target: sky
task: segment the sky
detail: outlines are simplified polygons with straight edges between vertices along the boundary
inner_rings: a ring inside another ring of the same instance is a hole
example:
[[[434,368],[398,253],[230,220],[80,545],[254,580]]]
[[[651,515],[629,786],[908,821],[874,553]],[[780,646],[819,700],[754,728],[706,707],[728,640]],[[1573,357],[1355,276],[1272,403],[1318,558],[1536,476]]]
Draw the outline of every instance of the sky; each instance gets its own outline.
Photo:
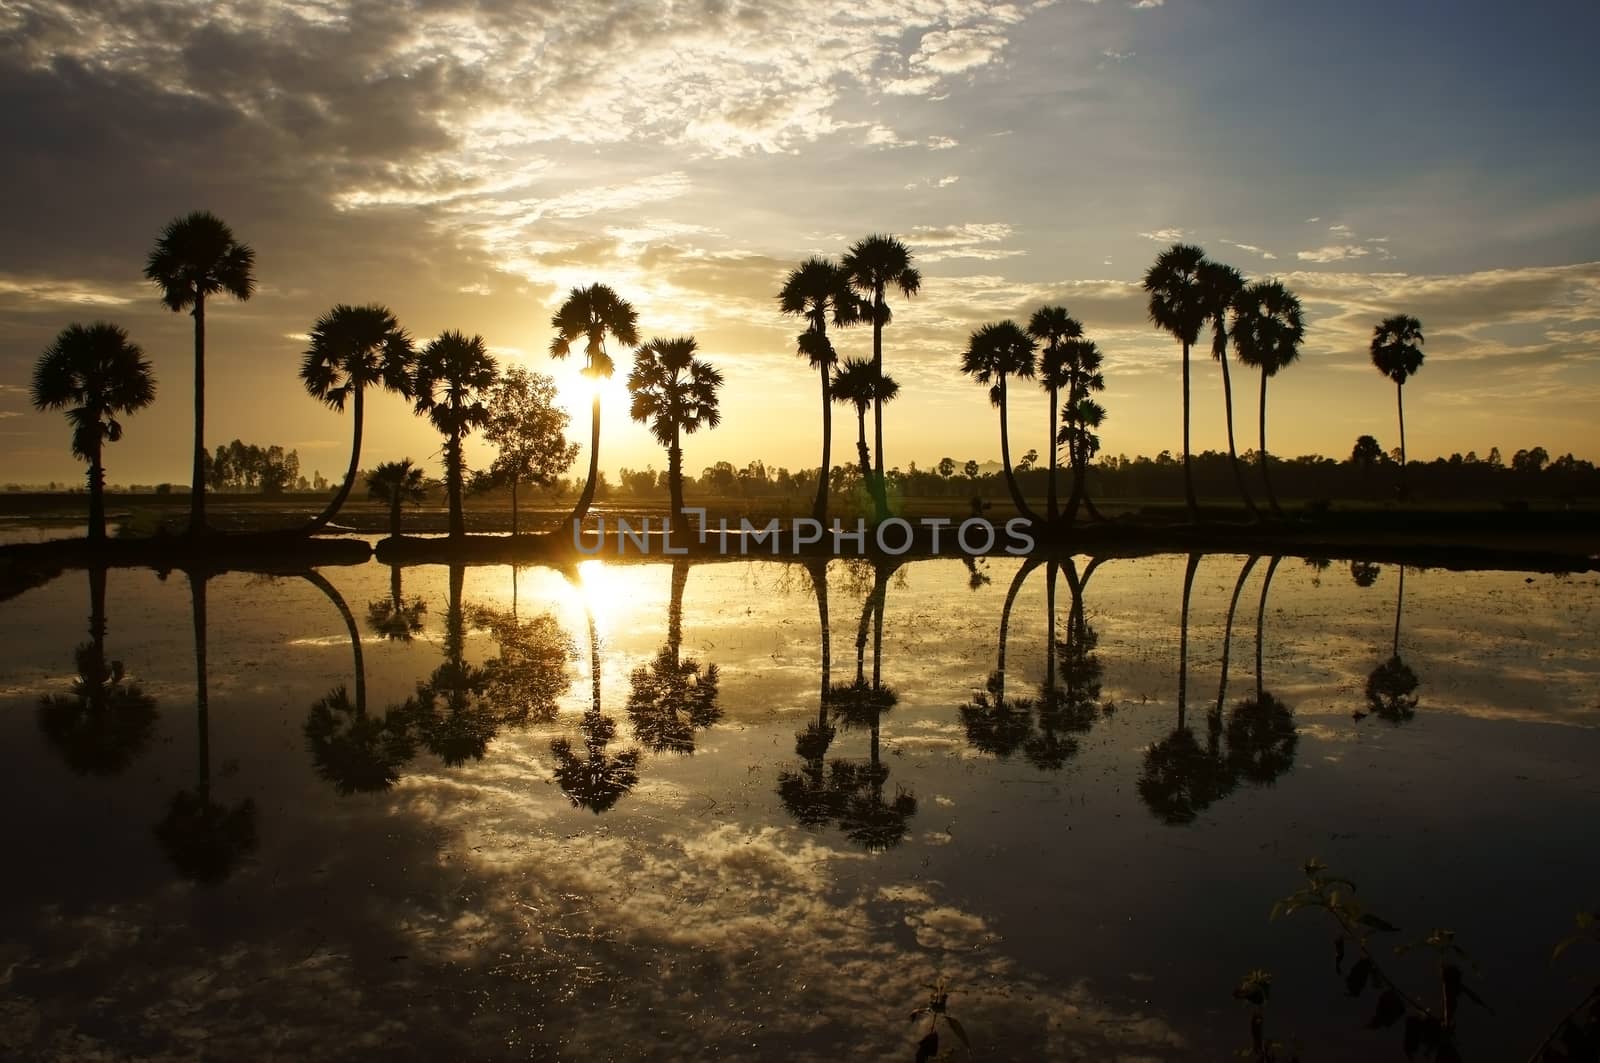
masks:
[[[1372,368],[1366,349],[1374,323],[1399,311],[1423,320],[1427,362],[1404,390],[1409,457],[1534,447],[1600,460],[1600,79],[1592,60],[1600,5],[1582,2],[1175,0],[829,0],[585,3],[572,0],[302,0],[279,4],[168,0],[3,0],[0,20],[0,481],[42,482],[80,477],[63,418],[29,409],[31,364],[66,324],[110,319],[126,327],[153,363],[160,392],[107,455],[112,483],[187,481],[192,434],[192,319],[165,310],[140,270],[163,224],[195,208],[218,212],[257,253],[258,294],[208,307],[208,446],[235,438],[298,449],[304,469],[335,477],[348,461],[350,421],[307,396],[296,374],[310,324],[334,303],[384,302],[420,342],[451,328],[481,334],[499,359],[555,374],[586,449],[588,404],[572,365],[549,359],[550,315],[570,287],[604,281],[636,305],[645,337],[690,334],[726,376],[721,427],[686,441],[688,471],[723,460],[799,469],[820,461],[820,389],[774,299],[785,272],[810,254],[837,256],[868,232],[894,232],[911,247],[925,282],[885,331],[885,365],[902,390],[884,417],[889,466],[998,458],[998,414],[957,365],[975,327],[1062,302],[1105,353],[1105,454],[1181,450],[1179,348],[1148,323],[1139,280],[1159,249],[1180,238],[1256,277],[1279,278],[1304,301],[1308,329],[1300,361],[1271,382],[1268,444],[1273,453],[1346,455],[1360,433],[1397,444],[1394,387]],[[362,465],[408,456],[438,467],[440,439],[398,396],[370,400]],[[625,413],[625,355],[605,398],[601,468],[665,466],[665,454]],[[1204,348],[1194,359],[1194,449],[1225,447],[1220,373]],[[1042,390],[1012,389],[1012,450],[1045,449],[1048,408]],[[1257,377],[1235,375],[1241,449],[1256,444]],[[854,416],[835,413],[834,463],[853,454]],[[869,329],[834,336],[843,356],[870,355]]]

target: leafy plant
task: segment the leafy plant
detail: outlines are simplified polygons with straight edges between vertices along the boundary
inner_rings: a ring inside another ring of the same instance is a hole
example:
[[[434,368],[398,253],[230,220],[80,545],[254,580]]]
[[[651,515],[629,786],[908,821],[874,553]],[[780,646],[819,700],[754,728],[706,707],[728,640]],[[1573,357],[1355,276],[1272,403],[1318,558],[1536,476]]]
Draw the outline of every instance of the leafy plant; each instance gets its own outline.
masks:
[[[967,1050],[971,1052],[971,1045],[963,1026],[948,1010],[949,993],[945,979],[941,977],[936,984],[923,984],[929,991],[928,1003],[912,1011],[909,1019],[914,1023],[926,1019],[928,1024],[925,1033],[918,1043],[916,1063],[921,1063],[938,1058],[940,1045],[939,1030],[941,1023],[949,1029]]]
[[[1251,1044],[1249,1048],[1240,1050],[1237,1056],[1255,1063],[1280,1063],[1280,1053],[1289,1049],[1281,1042],[1270,1040],[1265,1033],[1265,1008],[1270,995],[1273,977],[1269,971],[1256,969],[1245,975],[1233,992],[1235,998],[1250,1005],[1250,1028]],[[1299,1063],[1298,1052],[1282,1057],[1283,1063]]]

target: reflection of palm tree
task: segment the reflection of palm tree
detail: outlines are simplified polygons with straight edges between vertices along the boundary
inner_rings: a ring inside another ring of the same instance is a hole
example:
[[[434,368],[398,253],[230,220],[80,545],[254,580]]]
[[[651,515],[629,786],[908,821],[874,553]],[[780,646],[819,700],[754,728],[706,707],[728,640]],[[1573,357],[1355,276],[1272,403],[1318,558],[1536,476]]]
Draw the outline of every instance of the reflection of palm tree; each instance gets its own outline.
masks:
[[[302,574],[334,604],[345,624],[353,651],[354,699],[342,683],[312,705],[302,729],[318,775],[335,786],[342,795],[389,789],[398,779],[401,768],[415,756],[415,745],[404,709],[387,711],[381,719],[368,716],[366,709],[366,681],[360,633],[354,616],[339,592],[315,570]]]
[[[1258,610],[1256,637],[1256,686],[1253,698],[1247,698],[1234,705],[1230,712],[1227,726],[1228,764],[1234,777],[1258,786],[1270,785],[1293,766],[1298,740],[1292,710],[1264,688],[1264,616],[1272,577],[1282,558],[1275,556],[1270,559],[1263,583]]]
[[[499,721],[513,724],[548,723],[557,717],[559,699],[570,685],[567,669],[568,662],[575,657],[577,647],[553,615],[546,613],[527,621],[518,620],[514,611],[510,613],[481,609],[474,613],[476,623],[488,629],[499,647],[499,656],[485,664],[486,683],[485,696]]]
[[[1381,567],[1371,562],[1358,560],[1350,562],[1350,574],[1353,581],[1359,588],[1367,588],[1372,586],[1381,572]]]
[[[376,633],[391,641],[410,642],[423,628],[423,616],[426,612],[426,602],[419,597],[406,601],[402,591],[402,571],[400,565],[391,565],[391,591],[389,599],[377,599],[368,603],[367,618],[369,626]]]
[[[716,664],[707,664],[703,672],[698,661],[681,657],[683,594],[689,571],[688,561],[680,560],[673,563],[667,641],[651,662],[632,671],[627,709],[636,737],[654,752],[692,753],[695,747],[694,732],[714,725],[722,716],[718,698],[719,671]]]
[[[218,883],[229,876],[240,858],[257,846],[256,805],[249,797],[231,807],[214,802],[211,797],[207,666],[206,575],[190,572],[190,580],[196,653],[197,687],[197,783],[194,790],[177,792],[164,819],[155,828],[155,833],[169,860],[184,877],[207,883]]]
[[[637,784],[641,751],[634,747],[611,755],[606,751],[617,730],[615,721],[601,712],[601,678],[599,648],[593,614],[586,606],[590,651],[590,668],[592,704],[580,722],[586,756],[581,757],[574,751],[571,741],[565,737],[553,739],[549,747],[556,761],[554,772],[558,784],[575,807],[585,807],[598,814],[609,810]]]
[[[1391,658],[1376,667],[1367,679],[1365,694],[1370,712],[1389,722],[1397,725],[1413,719],[1419,699],[1416,693],[1419,683],[1417,675],[1403,660],[1399,652],[1399,643],[1404,590],[1405,567],[1401,565],[1399,573]],[[1356,719],[1360,721],[1367,713],[1356,712]]]
[[[41,696],[38,712],[38,727],[73,772],[89,775],[113,775],[125,769],[148,744],[157,715],[157,701],[126,676],[122,661],[107,662],[105,654],[106,619],[105,612],[106,568],[99,566],[89,569],[91,605],[89,641],[78,646],[74,654],[77,673],[69,693]]]
[[[1238,575],[1228,608],[1220,667],[1221,676],[1215,712],[1221,712],[1224,704],[1228,679],[1231,648],[1231,637],[1237,604],[1243,585],[1258,559],[1257,555],[1249,555]]]
[[[1091,560],[1081,579],[1071,558],[1063,563],[1050,562],[1047,573],[1047,635],[1046,674],[1037,703],[1038,720],[1037,733],[1024,743],[1024,753],[1032,764],[1041,770],[1058,770],[1080,750],[1076,735],[1089,732],[1102,712],[1111,712],[1111,707],[1100,704],[1102,664],[1095,652],[1099,637],[1085,619],[1083,592],[1099,560]],[[1064,563],[1071,599],[1066,638],[1056,639],[1056,573]]]
[[[459,564],[449,568],[449,595],[444,638],[445,660],[426,680],[418,684],[415,695],[407,701],[404,710],[413,723],[422,745],[451,767],[483,757],[500,724],[486,698],[489,676],[485,669],[465,662],[465,619],[461,600],[465,569]]]
[[[1034,701],[1030,698],[1008,698],[1005,692],[1008,631],[1012,610],[1018,593],[1027,576],[1040,562],[1030,558],[1019,566],[1009,587],[1002,609],[999,631],[996,668],[987,678],[984,689],[974,692],[971,699],[960,707],[959,711],[969,744],[980,751],[1003,759],[1022,748],[1032,735]]]
[[[831,667],[831,637],[829,613],[826,559],[814,559],[806,563],[817,601],[819,618],[820,671],[819,709],[817,718],[796,734],[795,751],[803,763],[798,770],[780,772],[777,789],[780,799],[791,816],[802,825],[815,826],[827,823],[839,814],[840,805],[824,774],[824,759],[837,732],[829,717],[832,700]]]

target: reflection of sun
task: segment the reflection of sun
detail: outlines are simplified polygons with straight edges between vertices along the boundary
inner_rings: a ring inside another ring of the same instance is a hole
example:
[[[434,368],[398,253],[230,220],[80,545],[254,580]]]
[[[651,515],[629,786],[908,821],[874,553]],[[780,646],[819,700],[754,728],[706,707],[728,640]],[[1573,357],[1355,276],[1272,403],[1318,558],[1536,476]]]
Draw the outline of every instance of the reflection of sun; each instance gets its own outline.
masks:
[[[609,566],[599,559],[580,562],[578,566],[579,579],[577,587],[583,603],[593,616],[599,637],[608,638],[625,606],[629,590],[625,576],[618,566]]]

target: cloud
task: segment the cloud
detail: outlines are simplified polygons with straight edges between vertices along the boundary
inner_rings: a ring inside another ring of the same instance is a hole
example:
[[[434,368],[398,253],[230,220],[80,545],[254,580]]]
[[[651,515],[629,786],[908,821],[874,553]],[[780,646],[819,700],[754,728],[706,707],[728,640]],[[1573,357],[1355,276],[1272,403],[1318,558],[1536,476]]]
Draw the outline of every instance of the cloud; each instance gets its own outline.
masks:
[[[1271,252],[1255,245],[1247,244],[1224,239],[1220,241],[1226,245],[1231,246],[1250,253],[1259,255],[1264,260],[1274,260],[1278,257]]]
[[[1299,260],[1317,263],[1326,263],[1344,261],[1364,257],[1369,254],[1369,249],[1358,245],[1328,245],[1315,249],[1298,251],[1296,256]]]
[[[1183,240],[1187,234],[1184,229],[1172,227],[1148,231],[1144,231],[1137,234],[1144,239],[1165,243],[1177,242]]]

